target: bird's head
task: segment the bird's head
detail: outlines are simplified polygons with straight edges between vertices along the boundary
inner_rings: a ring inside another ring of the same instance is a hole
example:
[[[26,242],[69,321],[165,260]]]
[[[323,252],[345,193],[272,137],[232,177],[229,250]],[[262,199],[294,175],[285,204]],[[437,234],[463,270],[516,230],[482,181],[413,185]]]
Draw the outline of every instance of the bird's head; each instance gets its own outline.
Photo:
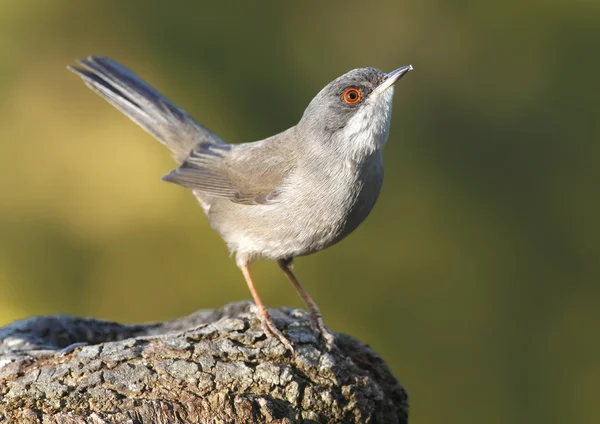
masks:
[[[388,137],[391,118],[392,104],[395,82],[414,68],[409,65],[388,73],[372,68],[354,69],[330,82],[315,96],[306,109],[298,125],[305,142],[330,145],[336,150],[343,150],[354,157],[372,152],[383,147]]]

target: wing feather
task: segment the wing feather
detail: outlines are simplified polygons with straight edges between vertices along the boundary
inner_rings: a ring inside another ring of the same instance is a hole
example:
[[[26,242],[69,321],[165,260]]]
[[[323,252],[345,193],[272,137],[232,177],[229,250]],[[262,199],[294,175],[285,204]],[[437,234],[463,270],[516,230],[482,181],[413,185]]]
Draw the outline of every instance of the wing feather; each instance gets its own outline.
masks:
[[[209,143],[203,143],[196,146],[181,166],[167,175],[163,179],[211,196],[226,198],[236,203],[251,205],[262,205],[276,202],[279,188],[294,165],[285,159],[285,152],[274,143],[270,143],[266,140],[258,142],[233,145],[216,145]]]

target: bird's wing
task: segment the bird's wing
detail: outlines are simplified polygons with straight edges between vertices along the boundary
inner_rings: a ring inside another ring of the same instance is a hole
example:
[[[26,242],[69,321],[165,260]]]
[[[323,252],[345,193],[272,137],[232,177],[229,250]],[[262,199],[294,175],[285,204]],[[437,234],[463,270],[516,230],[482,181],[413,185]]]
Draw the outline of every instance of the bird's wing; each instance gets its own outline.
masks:
[[[168,147],[172,152],[175,159],[181,163],[198,143],[209,143],[217,145],[225,144],[221,139],[197,122],[129,69],[108,57],[95,57],[77,61],[81,67],[69,67],[69,69],[79,75],[89,87]]]
[[[226,198],[237,203],[251,205],[267,204],[276,201],[280,187],[294,165],[289,156],[277,143],[271,143],[267,140],[257,142],[233,145],[217,145],[209,143],[202,143],[196,146],[180,167],[165,176],[163,180],[175,183],[204,194],[212,196]]]

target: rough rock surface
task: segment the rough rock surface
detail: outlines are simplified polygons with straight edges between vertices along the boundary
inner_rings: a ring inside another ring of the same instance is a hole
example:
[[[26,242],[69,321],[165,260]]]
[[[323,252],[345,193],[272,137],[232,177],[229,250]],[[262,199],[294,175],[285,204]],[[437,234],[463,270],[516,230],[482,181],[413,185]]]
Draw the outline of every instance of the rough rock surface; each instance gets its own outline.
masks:
[[[276,323],[293,343],[296,352],[290,353],[274,338],[266,337],[249,303],[235,303],[213,311],[200,311],[190,316],[169,322],[143,325],[124,325],[91,319],[63,316],[36,317],[13,323],[0,329],[0,423],[282,423],[406,423],[408,410],[406,393],[381,358],[367,346],[346,335],[336,334],[335,345],[330,351],[314,335],[306,312],[284,308],[271,312]]]

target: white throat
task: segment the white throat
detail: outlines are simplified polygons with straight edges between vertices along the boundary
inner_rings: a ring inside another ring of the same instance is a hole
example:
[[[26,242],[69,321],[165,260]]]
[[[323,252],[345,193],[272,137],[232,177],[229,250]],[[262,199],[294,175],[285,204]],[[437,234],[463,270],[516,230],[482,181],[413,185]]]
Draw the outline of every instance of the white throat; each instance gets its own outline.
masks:
[[[375,97],[371,97],[351,119],[341,132],[340,137],[342,143],[344,143],[344,151],[351,153],[352,159],[356,160],[368,155],[382,148],[387,140],[389,133],[392,109],[393,87],[391,87]]]

